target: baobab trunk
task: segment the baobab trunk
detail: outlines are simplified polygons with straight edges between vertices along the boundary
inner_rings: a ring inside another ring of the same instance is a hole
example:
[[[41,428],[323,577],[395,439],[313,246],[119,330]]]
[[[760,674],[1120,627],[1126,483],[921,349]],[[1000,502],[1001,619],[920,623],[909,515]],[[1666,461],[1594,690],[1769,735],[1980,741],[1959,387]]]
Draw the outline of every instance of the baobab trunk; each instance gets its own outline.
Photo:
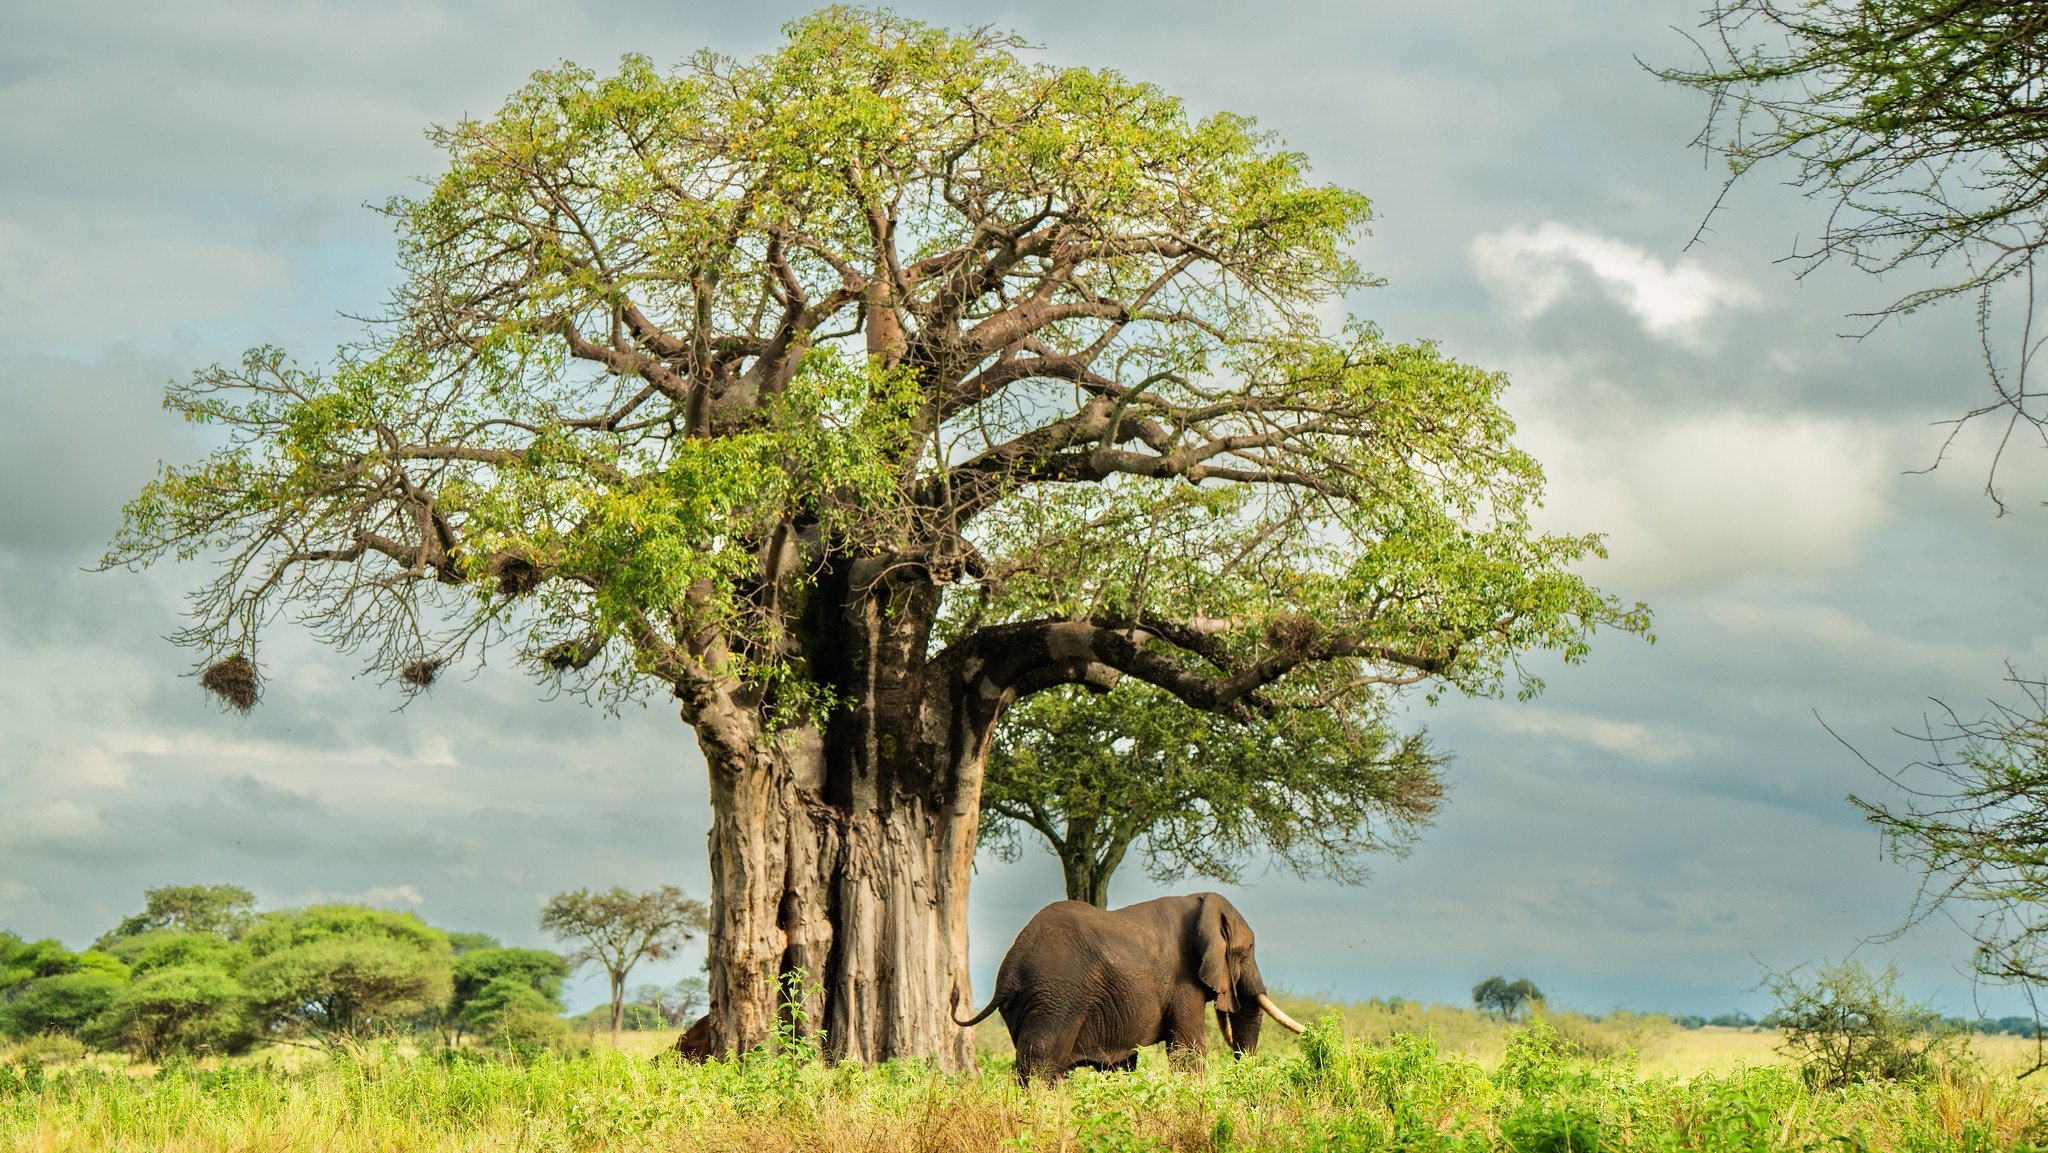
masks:
[[[822,729],[800,724],[770,734],[757,716],[720,728],[698,717],[698,735],[709,765],[714,816],[710,839],[712,922],[709,945],[714,1051],[743,1051],[766,1043],[784,1008],[784,984],[800,996],[803,1019],[788,1022],[799,1034],[823,1027],[828,1055],[871,1063],[895,1057],[925,1057],[952,1071],[973,1067],[972,1033],[952,1023],[954,1006],[971,1004],[966,913],[976,838],[981,775],[994,708],[960,706],[949,675],[924,661],[925,625],[858,604],[845,612],[856,639],[859,658],[845,661],[838,687],[851,700]]]

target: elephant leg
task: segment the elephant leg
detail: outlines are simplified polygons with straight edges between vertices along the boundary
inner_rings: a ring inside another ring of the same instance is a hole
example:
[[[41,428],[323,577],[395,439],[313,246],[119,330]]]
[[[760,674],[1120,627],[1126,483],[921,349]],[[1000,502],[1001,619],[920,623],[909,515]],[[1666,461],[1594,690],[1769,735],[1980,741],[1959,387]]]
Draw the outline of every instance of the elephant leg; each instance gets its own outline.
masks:
[[[1206,1002],[1192,997],[1183,997],[1176,1000],[1169,1012],[1165,1030],[1169,1060],[1176,1069],[1199,1069],[1204,1065],[1207,1047],[1206,1016]]]
[[[1047,1027],[1030,1029],[1016,1039],[1016,1070],[1020,1084],[1027,1084],[1035,1077],[1054,1084],[1063,1079],[1074,1064],[1073,1049],[1082,1024],[1078,1018]]]

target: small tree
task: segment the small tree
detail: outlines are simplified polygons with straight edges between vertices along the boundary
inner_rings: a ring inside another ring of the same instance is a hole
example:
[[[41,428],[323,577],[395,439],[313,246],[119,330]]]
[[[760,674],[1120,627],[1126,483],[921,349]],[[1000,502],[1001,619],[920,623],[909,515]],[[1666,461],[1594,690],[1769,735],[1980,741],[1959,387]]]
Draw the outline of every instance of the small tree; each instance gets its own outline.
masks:
[[[453,1026],[458,1040],[463,1031],[491,1034],[510,1012],[542,1012],[555,1015],[561,1008],[561,987],[570,967],[566,958],[549,951],[520,948],[484,947],[461,953],[454,963],[452,994],[444,1019]]]
[[[1857,961],[1819,966],[1809,981],[1797,969],[1766,973],[1763,985],[1777,1000],[1778,1007],[1767,1021],[1781,1030],[1781,1051],[1797,1059],[1808,1082],[1816,1088],[1833,1089],[1868,1080],[1900,1080],[1927,1075],[1954,1037],[1937,1029],[1941,1017],[1926,1005],[1910,1002],[1896,990],[1897,972],[1890,963],[1875,974]]]
[[[105,948],[114,941],[160,929],[213,934],[230,939],[238,937],[253,922],[255,897],[249,890],[230,884],[168,886],[146,890],[144,911],[126,918],[97,943],[96,947]]]
[[[1233,884],[1245,859],[1263,854],[1303,875],[1319,874],[1354,883],[1364,879],[1363,856],[1376,850],[1402,854],[1442,803],[1441,758],[1430,752],[1422,735],[1396,736],[1373,714],[1293,706],[1241,721],[1188,709],[1169,694],[1139,682],[1105,694],[1072,689],[1046,692],[1014,706],[997,731],[984,780],[982,842],[1008,861],[1020,852],[1017,829],[1029,828],[1044,838],[1062,864],[1067,898],[1106,907],[1109,881],[1132,845],[1143,840],[1148,875],[1163,882],[1194,874]]]
[[[609,978],[612,1041],[616,1047],[623,1021],[624,989],[627,975],[640,960],[668,958],[708,925],[707,911],[701,902],[688,898],[675,886],[664,887],[635,895],[618,886],[597,895],[584,888],[551,897],[540,917],[539,926],[559,939],[581,941],[581,945],[568,959],[573,967],[594,961],[604,966]]]
[[[683,1027],[694,1021],[704,1007],[706,982],[700,977],[682,978],[672,986],[643,985],[634,990],[634,1000],[655,1010],[669,1027]]]
[[[1510,982],[1499,976],[1492,976],[1473,986],[1472,995],[1473,1002],[1483,1010],[1497,1012],[1505,1019],[1512,1020],[1525,1008],[1544,1001],[1543,995],[1533,983],[1526,979],[1520,979]]]
[[[349,905],[326,905],[265,917],[244,938],[253,959],[240,974],[262,1025],[272,1029],[309,1033],[325,1042],[349,1039],[445,1005],[450,995],[450,949],[444,934],[423,924],[415,915]]]
[[[100,1045],[117,1044],[153,1061],[173,1053],[234,1053],[244,1050],[258,1037],[246,990],[228,971],[204,965],[183,965],[150,971],[115,993],[108,1008],[94,1020],[89,1038]]]

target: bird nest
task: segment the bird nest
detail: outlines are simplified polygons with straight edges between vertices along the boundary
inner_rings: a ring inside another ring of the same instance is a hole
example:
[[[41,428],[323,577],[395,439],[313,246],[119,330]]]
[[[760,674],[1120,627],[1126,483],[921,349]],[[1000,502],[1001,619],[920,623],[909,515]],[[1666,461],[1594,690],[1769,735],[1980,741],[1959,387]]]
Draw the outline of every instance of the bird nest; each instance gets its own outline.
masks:
[[[211,665],[201,673],[199,683],[202,688],[218,697],[228,706],[244,714],[248,713],[258,701],[261,692],[254,664],[243,654],[235,654]]]
[[[404,667],[399,674],[400,681],[411,690],[422,690],[431,686],[446,662],[440,658],[426,658],[414,662]]]

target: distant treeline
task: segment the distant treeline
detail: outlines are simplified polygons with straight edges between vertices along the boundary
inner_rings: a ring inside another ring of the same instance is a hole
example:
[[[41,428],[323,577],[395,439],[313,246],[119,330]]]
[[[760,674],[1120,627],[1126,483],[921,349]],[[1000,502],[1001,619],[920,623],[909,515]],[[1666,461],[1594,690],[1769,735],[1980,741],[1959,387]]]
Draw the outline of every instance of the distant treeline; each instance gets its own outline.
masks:
[[[371,1034],[411,1033],[454,1045],[472,1037],[518,1045],[564,1044],[573,1026],[562,1018],[561,990],[573,960],[548,950],[507,947],[488,934],[435,929],[415,915],[343,903],[259,912],[249,891],[230,885],[162,887],[146,893],[146,907],[76,953],[54,939],[30,941],[0,930],[0,1034],[13,1038],[61,1036],[100,1050],[121,1049],[152,1060],[175,1054],[236,1053],[268,1040],[330,1043]],[[701,1000],[701,982],[684,982],[680,989],[641,988],[635,1024],[671,1023]]]
[[[1985,1018],[1972,1019],[1957,1017],[1938,1018],[1934,1023],[1938,1029],[1948,1032],[1984,1035],[2009,1035],[2033,1038],[2040,1027],[2032,1017],[2008,1016],[1996,1020]],[[1709,1026],[1744,1028],[1774,1028],[1778,1026],[1777,1014],[1768,1014],[1760,1019],[1738,1011],[1709,1018],[1691,1015],[1672,1015],[1671,1019],[1684,1029],[1697,1029]]]

